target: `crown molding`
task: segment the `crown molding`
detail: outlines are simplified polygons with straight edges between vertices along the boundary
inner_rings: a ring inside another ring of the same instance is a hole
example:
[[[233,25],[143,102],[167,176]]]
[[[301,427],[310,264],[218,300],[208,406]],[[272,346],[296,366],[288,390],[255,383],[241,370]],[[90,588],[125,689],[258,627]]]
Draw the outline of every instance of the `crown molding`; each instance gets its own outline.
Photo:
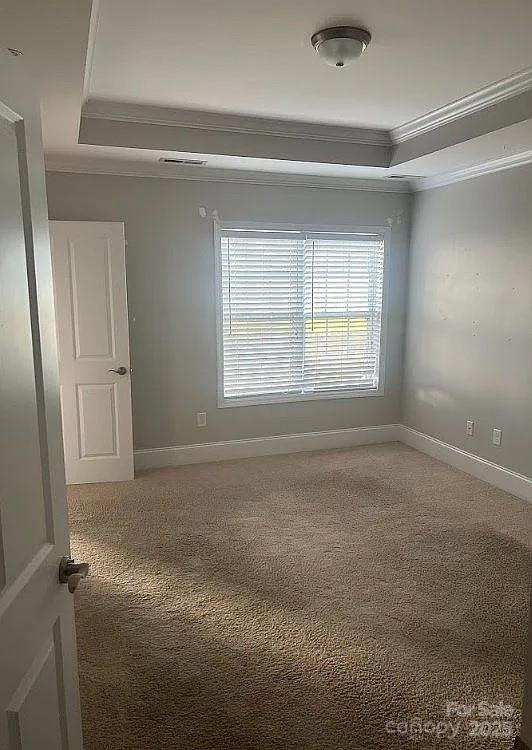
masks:
[[[100,0],[92,0],[87,47],[85,62],[83,85],[83,102],[87,99],[89,95],[91,78],[92,74],[96,37],[100,23],[101,13],[101,4]]]
[[[330,125],[290,120],[284,120],[226,113],[121,103],[109,101],[89,100],[83,107],[82,118],[190,128],[243,134],[282,137],[389,147],[392,143],[389,132],[381,129],[358,128],[331,124]]]
[[[414,192],[440,187],[481,176],[482,176],[527,165],[532,163],[532,149],[518,154],[506,156],[480,164],[471,166],[463,169],[454,171],[446,174],[414,179],[410,184]]]
[[[45,160],[46,172],[55,172],[122,176],[131,177],[216,182],[226,182],[267,186],[296,187],[347,190],[354,190],[396,193],[411,193],[410,181],[397,179],[356,178],[253,171],[203,167],[167,167],[139,162],[98,162],[87,159],[59,159],[51,157]]]
[[[509,76],[408,122],[395,128],[390,131],[391,140],[395,144],[406,141],[475,113],[518,95],[532,90],[532,66]]]

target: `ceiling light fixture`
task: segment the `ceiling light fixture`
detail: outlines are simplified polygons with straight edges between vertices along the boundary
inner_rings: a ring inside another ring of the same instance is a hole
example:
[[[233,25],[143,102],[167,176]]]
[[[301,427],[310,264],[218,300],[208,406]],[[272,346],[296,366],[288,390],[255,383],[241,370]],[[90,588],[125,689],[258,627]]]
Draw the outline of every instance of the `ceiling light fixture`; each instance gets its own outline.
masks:
[[[365,29],[349,26],[338,26],[321,30],[312,35],[311,42],[317,53],[330,66],[341,68],[353,62],[363,53],[371,40],[371,34]]]

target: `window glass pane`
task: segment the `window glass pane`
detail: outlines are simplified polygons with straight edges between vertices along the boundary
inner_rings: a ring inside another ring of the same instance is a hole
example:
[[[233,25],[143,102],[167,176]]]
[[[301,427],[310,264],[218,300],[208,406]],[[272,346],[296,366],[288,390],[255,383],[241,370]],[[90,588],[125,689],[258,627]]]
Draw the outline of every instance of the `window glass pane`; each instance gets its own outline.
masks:
[[[382,307],[384,238],[370,235],[270,231],[223,229],[221,233],[221,271],[223,375],[223,394],[226,399],[263,397],[270,398],[343,391],[374,391],[378,389]]]
[[[377,389],[378,379],[383,277],[383,243],[361,243],[339,237],[335,239],[309,239],[305,244],[305,343],[303,387],[307,393],[327,389]]]
[[[303,350],[302,322],[303,318],[302,239],[298,237],[273,238],[266,235],[258,238],[222,237],[222,287],[223,309],[224,393],[226,397],[282,394],[300,391]]]

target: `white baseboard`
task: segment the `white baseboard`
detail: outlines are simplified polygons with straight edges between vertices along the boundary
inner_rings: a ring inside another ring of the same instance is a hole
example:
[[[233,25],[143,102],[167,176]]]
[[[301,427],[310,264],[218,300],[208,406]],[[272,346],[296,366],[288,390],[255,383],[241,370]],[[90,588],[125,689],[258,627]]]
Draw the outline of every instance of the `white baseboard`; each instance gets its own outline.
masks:
[[[136,450],[134,456],[136,469],[156,468],[222,460],[309,451],[314,450],[339,448],[398,441],[399,425],[384,425],[265,437],[149,449]]]
[[[510,470],[430,436],[400,424],[398,428],[399,440],[404,443],[414,448],[476,477],[498,488],[532,503],[532,478],[526,476]]]
[[[532,502],[532,478],[517,473],[430,436],[403,425],[393,424],[265,437],[138,450],[134,452],[135,469],[157,468],[215,461],[318,450],[340,448],[399,441],[527,501]]]

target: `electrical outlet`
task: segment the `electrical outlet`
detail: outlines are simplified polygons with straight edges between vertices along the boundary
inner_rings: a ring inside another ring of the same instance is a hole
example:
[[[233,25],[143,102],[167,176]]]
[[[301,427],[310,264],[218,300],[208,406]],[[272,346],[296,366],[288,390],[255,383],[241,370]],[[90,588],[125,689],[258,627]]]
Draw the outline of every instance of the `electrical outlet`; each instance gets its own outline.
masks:
[[[500,446],[502,442],[502,429],[497,428],[493,428],[492,435],[492,443],[497,446]]]
[[[466,435],[469,436],[473,436],[474,434],[474,421],[470,420],[466,420]]]
[[[197,426],[200,427],[205,427],[207,423],[207,417],[206,412],[198,412],[197,415]]]

